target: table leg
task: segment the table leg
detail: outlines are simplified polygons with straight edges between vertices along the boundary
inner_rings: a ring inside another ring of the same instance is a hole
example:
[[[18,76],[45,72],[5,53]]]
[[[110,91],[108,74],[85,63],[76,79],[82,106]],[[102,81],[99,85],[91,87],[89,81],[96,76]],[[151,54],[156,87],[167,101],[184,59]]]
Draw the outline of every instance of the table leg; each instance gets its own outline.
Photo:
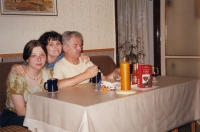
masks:
[[[193,122],[192,124],[191,122],[191,132],[195,132],[196,130],[195,131],[196,124],[195,123],[197,122]]]
[[[178,129],[175,129],[170,132],[178,132]]]

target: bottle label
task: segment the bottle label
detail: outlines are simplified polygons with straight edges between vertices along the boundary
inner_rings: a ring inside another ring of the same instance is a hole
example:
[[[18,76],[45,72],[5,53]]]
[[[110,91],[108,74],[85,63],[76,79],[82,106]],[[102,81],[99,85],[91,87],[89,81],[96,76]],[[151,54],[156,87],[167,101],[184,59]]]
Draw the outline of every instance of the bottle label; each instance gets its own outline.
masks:
[[[133,76],[132,79],[132,84],[137,84],[137,76]]]
[[[150,65],[143,64],[139,64],[138,67],[138,87],[141,88],[148,88],[152,87],[152,66]]]

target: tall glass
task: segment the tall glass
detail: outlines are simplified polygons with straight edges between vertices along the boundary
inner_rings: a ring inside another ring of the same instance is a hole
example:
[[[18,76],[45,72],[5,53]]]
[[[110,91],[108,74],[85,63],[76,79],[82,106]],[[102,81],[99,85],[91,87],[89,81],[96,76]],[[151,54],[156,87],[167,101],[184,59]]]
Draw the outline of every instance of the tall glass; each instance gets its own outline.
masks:
[[[152,69],[152,74],[153,78],[152,82],[157,82],[156,77],[157,76],[159,75],[159,71],[158,67],[153,66]]]

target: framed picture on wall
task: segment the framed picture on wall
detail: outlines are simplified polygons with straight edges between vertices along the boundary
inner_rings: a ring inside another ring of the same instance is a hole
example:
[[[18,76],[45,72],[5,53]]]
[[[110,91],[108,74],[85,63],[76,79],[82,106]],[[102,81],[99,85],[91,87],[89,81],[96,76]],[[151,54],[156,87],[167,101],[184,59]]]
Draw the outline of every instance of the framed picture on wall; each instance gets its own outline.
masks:
[[[51,16],[56,16],[57,14],[57,0],[0,0],[1,4],[1,14],[4,15],[34,15]]]

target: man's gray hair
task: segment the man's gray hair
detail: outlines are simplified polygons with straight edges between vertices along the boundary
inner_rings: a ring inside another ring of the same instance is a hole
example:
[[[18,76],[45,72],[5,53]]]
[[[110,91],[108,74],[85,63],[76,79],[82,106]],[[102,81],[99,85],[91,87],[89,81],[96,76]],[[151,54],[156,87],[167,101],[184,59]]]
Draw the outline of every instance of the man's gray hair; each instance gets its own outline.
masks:
[[[65,31],[62,35],[62,44],[66,44],[64,45],[69,46],[69,40],[73,37],[80,38],[82,42],[83,45],[83,37],[81,33],[77,31]]]

